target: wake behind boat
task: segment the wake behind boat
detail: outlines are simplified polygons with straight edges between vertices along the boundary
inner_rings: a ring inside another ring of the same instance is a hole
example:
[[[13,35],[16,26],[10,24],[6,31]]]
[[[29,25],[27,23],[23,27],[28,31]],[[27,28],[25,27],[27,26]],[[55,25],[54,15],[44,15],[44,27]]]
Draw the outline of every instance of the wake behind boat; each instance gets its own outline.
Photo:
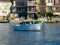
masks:
[[[13,24],[12,26],[14,30],[40,30],[42,26],[44,23],[44,21],[38,21],[36,20],[32,21],[34,20],[30,21],[24,20],[26,21],[21,22],[17,24]]]

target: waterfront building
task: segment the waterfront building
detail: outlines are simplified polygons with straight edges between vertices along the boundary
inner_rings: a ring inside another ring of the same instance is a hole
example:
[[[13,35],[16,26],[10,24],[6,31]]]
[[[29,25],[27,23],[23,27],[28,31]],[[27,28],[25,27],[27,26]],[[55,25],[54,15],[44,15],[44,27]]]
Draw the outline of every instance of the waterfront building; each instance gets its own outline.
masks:
[[[39,0],[39,10],[41,11],[39,11],[41,15],[43,15],[44,17],[46,10],[46,0]]]
[[[27,4],[26,0],[14,0],[13,3],[13,5],[16,5],[12,7],[15,7],[16,9],[15,13],[20,15],[19,16],[19,17],[23,16],[27,17]]]
[[[60,0],[54,0],[54,15],[60,15]]]
[[[60,15],[60,0],[14,0],[16,4],[15,8],[16,6],[16,12],[14,13],[18,13],[20,17],[22,16],[34,18],[34,16],[37,14],[35,13],[39,13],[38,12],[44,16],[45,16],[46,12],[51,11],[53,11],[53,14],[56,15]]]
[[[49,11],[53,11],[53,14],[56,15],[60,15],[60,0],[40,0],[40,5],[39,3],[40,8],[39,6],[40,10],[40,13],[44,14],[43,15],[47,12]]]
[[[35,13],[38,13],[39,8],[38,3],[39,5],[39,0],[27,0],[27,15],[32,18],[35,18],[33,17],[37,14]]]
[[[4,15],[6,17],[9,15],[10,11],[10,9],[11,5],[12,5],[10,0],[0,0],[0,20],[2,20]]]
[[[46,0],[46,11],[49,11],[50,10],[54,12],[53,14],[56,15],[60,15],[60,0]]]
[[[38,2],[40,1],[36,0],[14,0],[16,4],[16,9],[17,9],[16,13],[18,13],[20,17],[22,16],[29,17],[33,18],[34,14],[35,16],[38,11]]]

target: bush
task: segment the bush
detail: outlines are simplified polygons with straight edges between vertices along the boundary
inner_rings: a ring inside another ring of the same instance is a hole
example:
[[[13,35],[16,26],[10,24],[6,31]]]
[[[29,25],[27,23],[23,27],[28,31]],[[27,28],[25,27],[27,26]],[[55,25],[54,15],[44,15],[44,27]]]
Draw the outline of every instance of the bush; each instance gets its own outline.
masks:
[[[46,12],[46,15],[50,17],[53,16],[53,11],[50,11]]]

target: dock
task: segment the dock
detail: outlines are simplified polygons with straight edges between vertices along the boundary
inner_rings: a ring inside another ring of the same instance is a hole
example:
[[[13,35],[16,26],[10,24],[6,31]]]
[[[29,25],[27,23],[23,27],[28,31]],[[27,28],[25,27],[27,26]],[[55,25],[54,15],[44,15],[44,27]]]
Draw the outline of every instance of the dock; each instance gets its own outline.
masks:
[[[60,21],[47,21],[44,23],[60,23]]]
[[[8,23],[8,20],[1,20],[0,23]]]

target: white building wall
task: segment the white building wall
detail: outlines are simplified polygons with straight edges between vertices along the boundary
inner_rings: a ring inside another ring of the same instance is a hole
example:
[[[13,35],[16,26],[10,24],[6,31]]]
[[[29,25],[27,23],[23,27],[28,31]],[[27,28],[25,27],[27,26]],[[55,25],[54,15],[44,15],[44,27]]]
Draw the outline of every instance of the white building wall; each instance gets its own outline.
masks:
[[[52,6],[53,10],[54,10],[54,6],[53,8],[54,4],[54,0],[51,0],[53,2],[48,2],[49,0],[46,0],[46,11],[50,11],[48,10],[48,6]]]
[[[12,2],[0,2],[0,16],[7,16],[10,12],[10,8],[12,4],[10,3]]]
[[[52,3],[49,3],[48,0],[46,0],[46,6],[53,6],[54,4],[54,0],[52,0]]]

